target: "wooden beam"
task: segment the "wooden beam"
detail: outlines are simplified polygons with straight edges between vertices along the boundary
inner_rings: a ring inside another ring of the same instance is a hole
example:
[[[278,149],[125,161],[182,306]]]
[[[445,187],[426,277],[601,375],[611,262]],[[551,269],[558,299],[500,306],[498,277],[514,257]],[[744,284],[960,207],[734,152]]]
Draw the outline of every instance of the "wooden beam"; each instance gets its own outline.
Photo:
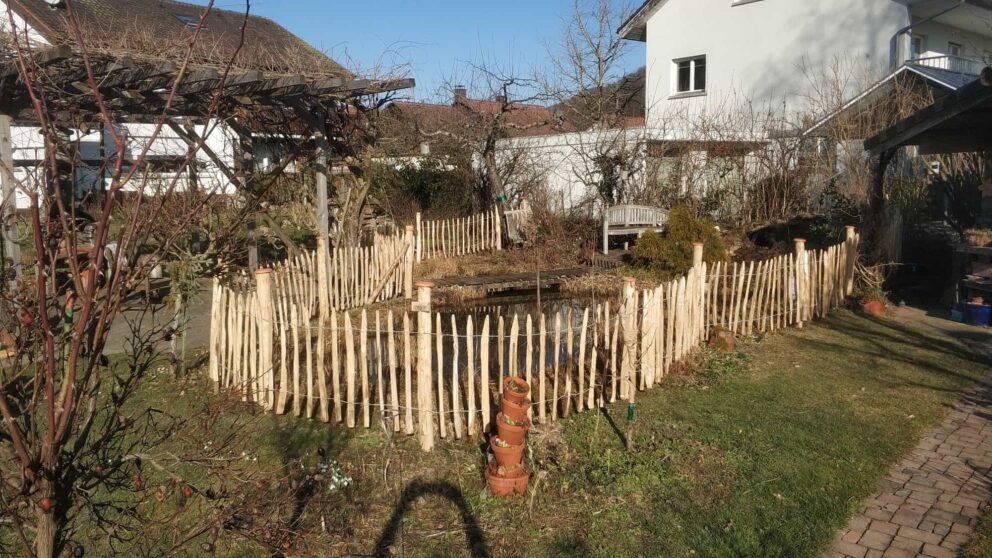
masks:
[[[71,47],[63,45],[44,49],[36,52],[33,58],[34,64],[41,67],[45,67],[65,60],[74,56]],[[20,70],[16,61],[5,64],[0,72],[0,80],[12,77],[19,76]]]
[[[101,69],[100,75],[96,75],[97,87],[101,89],[108,89],[112,86],[106,85],[111,79],[116,79],[128,71],[133,70],[135,66],[133,60],[127,57],[114,61],[105,68]],[[87,94],[94,94],[85,76],[77,80],[72,82],[72,86],[81,92]]]
[[[326,87],[322,90],[315,88],[308,92],[314,96],[338,99],[407,89],[415,87],[416,81],[412,79],[378,80],[379,81],[360,79],[362,80],[352,80],[336,88]]]

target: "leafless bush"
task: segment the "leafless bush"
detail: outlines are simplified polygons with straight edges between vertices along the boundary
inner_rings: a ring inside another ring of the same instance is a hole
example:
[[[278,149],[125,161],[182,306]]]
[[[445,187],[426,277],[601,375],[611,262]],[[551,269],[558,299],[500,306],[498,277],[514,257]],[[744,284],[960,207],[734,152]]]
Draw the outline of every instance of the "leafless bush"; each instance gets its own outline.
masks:
[[[219,532],[234,533],[273,552],[284,550],[296,534],[298,514],[307,505],[299,487],[289,485],[287,470],[266,471],[244,467],[243,456],[232,452],[250,442],[241,424],[219,433],[218,409],[209,402],[185,418],[141,401],[141,391],[163,366],[159,346],[176,334],[172,324],[148,325],[144,318],[155,308],[139,302],[123,357],[106,357],[111,328],[124,322],[125,305],[148,281],[151,270],[187,247],[193,228],[210,228],[206,251],[214,259],[224,259],[233,234],[258,207],[254,196],[229,201],[219,184],[203,183],[192,189],[189,170],[206,143],[201,139],[190,142],[190,150],[170,167],[155,164],[152,154],[167,127],[184,128],[172,116],[180,78],[164,86],[164,108],[150,119],[146,136],[134,136],[104,95],[88,45],[88,30],[76,17],[77,1],[64,1],[68,43],[85,63],[82,81],[92,93],[84,98],[95,110],[68,123],[62,108],[81,101],[80,95],[54,86],[48,73],[34,63],[35,47],[20,31],[8,38],[23,86],[30,94],[45,156],[39,169],[18,176],[13,167],[0,169],[9,177],[24,176],[14,186],[31,202],[25,213],[32,255],[24,260],[20,281],[0,283],[0,315],[16,318],[2,324],[14,335],[13,355],[0,362],[0,526],[0,542],[27,556],[47,558],[71,552],[84,541],[96,541],[109,552],[173,555],[195,543],[212,547]],[[111,143],[96,172],[107,184],[82,227],[83,209],[72,196],[76,171],[85,168],[70,129],[91,130],[93,120],[100,122]],[[180,77],[212,46],[198,44],[202,24],[190,30],[184,49],[176,50]],[[208,107],[196,116],[216,127],[222,123],[217,94],[207,91]],[[245,25],[220,73],[219,92],[238,58]],[[177,502],[167,513],[153,503],[161,496]],[[115,48],[97,34],[95,49]],[[338,116],[342,128],[354,113],[342,110]],[[166,478],[159,490],[147,485],[152,478]],[[216,435],[215,444],[203,445],[207,430]],[[148,41],[139,33],[119,40]],[[204,9],[202,23],[213,8],[212,1]],[[15,20],[8,2],[5,17]],[[181,449],[162,450],[166,442]]]

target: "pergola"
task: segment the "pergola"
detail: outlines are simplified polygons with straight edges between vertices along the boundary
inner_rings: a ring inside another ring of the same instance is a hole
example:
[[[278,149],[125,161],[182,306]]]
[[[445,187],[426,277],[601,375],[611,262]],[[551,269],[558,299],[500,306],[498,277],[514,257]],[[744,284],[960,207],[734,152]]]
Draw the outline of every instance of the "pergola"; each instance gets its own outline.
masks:
[[[872,186],[869,197],[869,205],[872,217],[877,223],[883,213],[885,203],[884,182],[887,169],[901,147],[918,146],[920,154],[942,154],[992,151],[992,68],[986,67],[981,73],[980,78],[963,87],[940,98],[935,102],[864,141],[864,147],[872,159]]]
[[[167,114],[166,125],[191,147],[199,148],[238,189],[251,194],[251,173],[242,168],[233,168],[207,146],[191,125],[219,119],[237,135],[243,151],[251,150],[252,137],[270,134],[289,134],[314,140],[306,143],[316,162],[316,217],[320,234],[328,235],[328,160],[344,154],[345,147],[340,134],[356,116],[348,100],[414,87],[413,79],[368,80],[351,77],[312,77],[275,74],[215,66],[182,66],[176,63],[97,54],[84,57],[65,45],[35,51],[29,63],[34,85],[41,88],[49,102],[46,112],[56,126],[85,131],[104,122],[93,89],[94,82],[114,123],[154,124]],[[33,103],[16,60],[0,66],[0,156],[5,170],[13,169],[11,125],[39,126]],[[12,173],[0,172],[4,213],[1,220],[5,255],[16,263],[20,261],[17,242],[10,230],[13,221],[15,180]],[[280,172],[293,160],[293,156],[276,167]],[[85,65],[87,61],[92,72],[92,81]]]

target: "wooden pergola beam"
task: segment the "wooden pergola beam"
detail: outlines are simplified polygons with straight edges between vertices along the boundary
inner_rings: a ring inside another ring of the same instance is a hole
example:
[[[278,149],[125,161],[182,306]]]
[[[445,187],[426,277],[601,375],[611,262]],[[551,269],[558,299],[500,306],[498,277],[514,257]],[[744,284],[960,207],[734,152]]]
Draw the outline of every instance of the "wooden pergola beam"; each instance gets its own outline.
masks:
[[[200,145],[200,149],[236,188],[251,196],[255,196],[255,192],[251,192],[241,177],[224,161],[218,155],[196,132],[185,128],[174,121],[167,121],[168,126],[190,146]],[[298,247],[264,209],[260,209],[258,212],[286,246],[290,254],[295,257],[302,253]],[[277,176],[282,173],[289,164],[296,159],[295,152],[282,160],[272,175]]]
[[[33,59],[33,63],[39,67],[45,67],[56,64],[73,57],[73,53],[71,48],[63,45],[44,49],[35,52]],[[10,62],[5,64],[0,72],[0,80],[6,79],[19,76],[20,70],[16,62]]]

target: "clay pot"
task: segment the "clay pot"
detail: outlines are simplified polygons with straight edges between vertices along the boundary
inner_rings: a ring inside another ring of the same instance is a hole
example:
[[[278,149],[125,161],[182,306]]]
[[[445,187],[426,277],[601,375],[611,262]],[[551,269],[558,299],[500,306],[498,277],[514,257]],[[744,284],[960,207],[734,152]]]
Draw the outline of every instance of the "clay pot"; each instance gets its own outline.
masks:
[[[725,328],[717,326],[713,328],[713,331],[708,342],[709,347],[728,353],[732,353],[736,351],[736,340],[734,334]]]
[[[884,304],[881,300],[873,299],[863,303],[862,306],[863,311],[870,315],[877,317],[885,317],[886,313]]]
[[[530,475],[523,467],[519,466],[509,468],[499,466],[494,460],[486,467],[485,474],[488,485],[493,496],[500,497],[504,497],[514,495],[524,495],[528,486]]]
[[[519,465],[522,463],[524,444],[512,445],[508,447],[501,447],[496,442],[497,437],[492,437],[490,441],[490,446],[497,462],[502,466],[514,466]]]
[[[521,402],[526,399],[530,389],[528,383],[521,378],[513,376],[509,376],[503,379],[503,399],[517,402]]]
[[[512,445],[524,444],[524,438],[529,429],[529,421],[520,421],[526,424],[520,425],[512,425],[507,423],[505,419],[507,417],[502,413],[498,413],[496,419],[498,437],[502,440]]]
[[[501,406],[502,413],[517,422],[522,422],[527,419],[527,412],[530,408],[532,403],[529,399],[525,399],[519,403],[509,399],[504,399]]]

